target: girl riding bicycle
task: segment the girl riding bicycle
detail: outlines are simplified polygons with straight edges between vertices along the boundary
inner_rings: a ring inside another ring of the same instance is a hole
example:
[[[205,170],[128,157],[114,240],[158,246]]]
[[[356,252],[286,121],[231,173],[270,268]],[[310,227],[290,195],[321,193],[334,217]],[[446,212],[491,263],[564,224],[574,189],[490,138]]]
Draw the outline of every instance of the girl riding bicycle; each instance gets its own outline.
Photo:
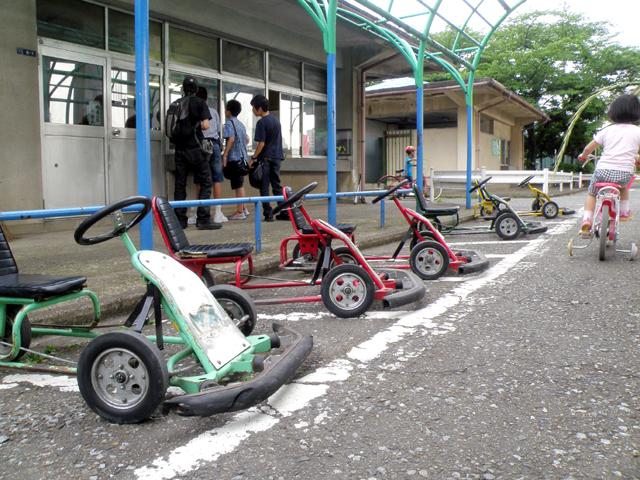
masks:
[[[597,191],[595,184],[599,182],[607,182],[619,184],[621,188],[620,220],[626,220],[630,217],[629,192],[625,187],[629,184],[638,164],[638,152],[640,148],[640,127],[636,125],[640,120],[640,102],[636,96],[624,94],[620,96],[611,104],[607,113],[612,123],[595,134],[594,138],[584,149],[578,158],[582,162],[587,161],[589,155],[599,146],[603,146],[603,151],[589,185],[587,197],[585,201],[583,221],[581,228],[581,234],[588,234],[592,225]]]

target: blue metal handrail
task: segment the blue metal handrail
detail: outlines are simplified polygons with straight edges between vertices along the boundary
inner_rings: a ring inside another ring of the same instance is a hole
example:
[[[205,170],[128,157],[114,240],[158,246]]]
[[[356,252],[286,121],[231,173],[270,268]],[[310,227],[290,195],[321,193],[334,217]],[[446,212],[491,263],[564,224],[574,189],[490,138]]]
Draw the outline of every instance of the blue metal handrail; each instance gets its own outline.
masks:
[[[254,218],[255,247],[257,252],[261,252],[262,216],[257,206],[266,202],[280,202],[284,200],[284,196],[254,196],[250,197],[219,199],[172,201],[169,203],[174,207],[181,207],[185,208],[202,206],[233,205],[251,203],[255,205],[256,211]],[[105,207],[103,206],[90,206],[84,207],[53,209],[29,210],[0,212],[0,221],[10,221],[34,219],[59,218],[82,216],[88,216]],[[335,194],[336,198],[373,197],[382,193],[386,190],[376,190],[372,191],[352,192],[339,192]],[[331,193],[305,194],[305,200],[331,199]],[[379,225],[382,229],[385,224],[385,202],[383,199],[380,203],[380,218]],[[125,212],[132,212],[140,210],[134,206],[124,209]],[[398,191],[402,193],[408,193],[412,191],[408,189]]]

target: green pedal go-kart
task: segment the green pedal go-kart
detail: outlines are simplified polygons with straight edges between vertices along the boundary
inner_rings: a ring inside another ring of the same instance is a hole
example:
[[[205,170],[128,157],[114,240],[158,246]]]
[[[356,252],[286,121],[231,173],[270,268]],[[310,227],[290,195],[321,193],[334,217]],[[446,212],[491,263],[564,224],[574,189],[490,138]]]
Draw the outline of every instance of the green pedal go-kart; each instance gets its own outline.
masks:
[[[136,249],[127,232],[144,218],[151,209],[151,200],[144,197],[130,197],[100,210],[82,222],[73,236],[80,245],[93,245],[119,236],[131,257],[132,264],[141,275],[147,287],[146,294],[127,320],[124,328],[100,334],[93,330],[100,318],[100,307],[96,295],[84,287],[87,278],[20,274],[8,244],[0,231],[0,366],[33,370],[34,365],[18,361],[28,350],[32,334],[92,338],[81,352],[76,368],[37,364],[35,369],[53,372],[76,374],[80,391],[88,406],[106,420],[116,423],[135,423],[148,419],[162,403],[164,412],[173,410],[184,416],[203,416],[245,409],[266,399],[292,378],[312,349],[312,338],[274,324],[272,334],[244,336],[238,325],[248,334],[246,318],[232,320],[198,276],[167,255],[159,252]],[[85,326],[31,326],[27,315],[35,310],[84,297],[92,301],[95,321]],[[108,216],[112,216],[114,225],[110,232],[91,237],[85,236],[89,229]],[[162,310],[178,334],[171,336],[163,335]],[[237,305],[251,305],[251,299],[238,289],[233,298]],[[169,385],[181,388],[185,392],[171,398],[165,397]],[[155,335],[142,335],[143,327],[153,319],[155,323]],[[162,352],[166,344],[170,350],[167,361]]]

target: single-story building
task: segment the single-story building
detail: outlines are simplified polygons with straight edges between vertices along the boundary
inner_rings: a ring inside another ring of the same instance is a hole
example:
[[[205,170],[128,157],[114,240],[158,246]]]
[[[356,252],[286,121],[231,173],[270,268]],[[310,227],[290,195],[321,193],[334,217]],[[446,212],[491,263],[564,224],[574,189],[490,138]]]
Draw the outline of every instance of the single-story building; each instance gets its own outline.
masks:
[[[517,170],[524,168],[524,150],[523,131],[530,124],[549,120],[546,114],[493,79],[483,78],[474,81],[474,92],[473,169],[484,167],[490,170],[510,169]],[[375,183],[376,179],[385,174],[393,174],[395,170],[403,168],[404,146],[416,144],[416,98],[414,85],[387,87],[388,81],[366,89],[366,132],[367,144],[366,167],[366,183]],[[429,169],[440,170],[466,170],[467,153],[466,126],[467,119],[464,93],[455,81],[441,81],[424,84],[424,155],[425,175],[429,175]]]

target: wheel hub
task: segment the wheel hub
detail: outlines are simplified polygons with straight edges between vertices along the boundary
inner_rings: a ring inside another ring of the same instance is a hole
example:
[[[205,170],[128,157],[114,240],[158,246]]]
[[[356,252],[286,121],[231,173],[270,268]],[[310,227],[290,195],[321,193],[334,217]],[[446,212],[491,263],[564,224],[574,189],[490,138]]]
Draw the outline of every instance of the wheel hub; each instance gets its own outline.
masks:
[[[122,348],[114,348],[105,351],[97,357],[92,366],[91,379],[95,392],[100,399],[112,407],[120,409],[131,408],[135,406],[143,400],[149,388],[148,370],[139,357],[129,350]]]
[[[339,276],[332,281],[330,288],[331,297],[336,305],[349,310],[358,308],[364,300],[366,295],[366,289],[365,282],[355,274],[345,274]]]

